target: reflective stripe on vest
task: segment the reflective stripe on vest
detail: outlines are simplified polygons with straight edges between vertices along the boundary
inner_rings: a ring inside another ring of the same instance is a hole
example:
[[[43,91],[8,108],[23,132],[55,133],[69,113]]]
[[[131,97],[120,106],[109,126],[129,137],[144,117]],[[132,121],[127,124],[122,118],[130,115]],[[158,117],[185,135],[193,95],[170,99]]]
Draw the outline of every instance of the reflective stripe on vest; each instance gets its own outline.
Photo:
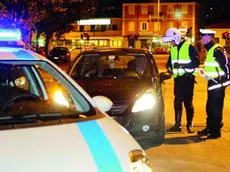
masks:
[[[189,49],[190,43],[188,42],[184,42],[179,51],[178,53],[178,47],[176,46],[172,47],[170,53],[171,57],[172,69],[174,78],[176,78],[178,76],[182,76],[185,72],[190,73],[192,73],[195,77],[197,74],[198,70],[197,68],[195,69],[181,68],[177,68],[179,69],[174,68],[174,63],[176,63],[176,62],[180,64],[187,64],[191,62],[191,60],[189,54]]]
[[[221,84],[211,85],[213,86],[208,87],[209,92],[210,91],[218,88],[222,88],[221,87],[230,85],[230,81],[227,81]]]
[[[214,54],[215,49],[218,47],[222,47],[221,45],[217,44],[216,44],[211,47],[211,48],[207,53],[206,58],[204,64],[204,68],[206,75],[210,78],[217,78],[217,77],[225,75],[225,73],[219,66],[219,65],[215,59]]]

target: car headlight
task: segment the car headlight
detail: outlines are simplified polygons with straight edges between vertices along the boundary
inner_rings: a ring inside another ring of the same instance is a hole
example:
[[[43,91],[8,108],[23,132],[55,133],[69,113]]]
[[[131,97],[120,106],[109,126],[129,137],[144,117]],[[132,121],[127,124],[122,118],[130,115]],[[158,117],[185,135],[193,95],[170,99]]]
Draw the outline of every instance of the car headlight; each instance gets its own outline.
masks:
[[[142,150],[136,149],[138,150],[132,150],[129,154],[130,166],[131,172],[152,172],[152,171],[148,158],[146,156],[144,151]]]
[[[133,114],[134,113],[142,111],[151,109],[155,106],[156,102],[156,94],[155,96],[154,92],[150,91],[148,92],[147,92],[144,94],[138,99],[136,101],[132,109]]]

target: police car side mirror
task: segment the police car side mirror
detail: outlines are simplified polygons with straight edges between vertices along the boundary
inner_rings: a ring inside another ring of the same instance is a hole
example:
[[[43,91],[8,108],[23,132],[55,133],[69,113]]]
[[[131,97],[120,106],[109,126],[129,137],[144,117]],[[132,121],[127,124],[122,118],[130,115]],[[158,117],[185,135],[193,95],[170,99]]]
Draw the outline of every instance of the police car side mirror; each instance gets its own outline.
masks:
[[[92,98],[96,105],[100,110],[104,112],[108,112],[112,107],[113,104],[111,100],[108,98],[104,96],[95,96]]]
[[[168,72],[161,72],[160,75],[160,83],[163,83],[163,81],[171,78],[171,74]]]

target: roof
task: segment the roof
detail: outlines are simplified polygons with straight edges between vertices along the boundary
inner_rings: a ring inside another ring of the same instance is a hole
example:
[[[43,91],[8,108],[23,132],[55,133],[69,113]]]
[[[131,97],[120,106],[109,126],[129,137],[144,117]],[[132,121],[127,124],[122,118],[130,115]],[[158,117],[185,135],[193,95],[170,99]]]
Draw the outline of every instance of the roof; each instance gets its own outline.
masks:
[[[230,28],[230,20],[225,20],[227,21],[223,21],[218,23],[216,23],[205,27],[208,28]]]
[[[25,48],[11,47],[0,47],[0,60],[44,60],[45,58],[38,54],[32,51],[24,49]]]

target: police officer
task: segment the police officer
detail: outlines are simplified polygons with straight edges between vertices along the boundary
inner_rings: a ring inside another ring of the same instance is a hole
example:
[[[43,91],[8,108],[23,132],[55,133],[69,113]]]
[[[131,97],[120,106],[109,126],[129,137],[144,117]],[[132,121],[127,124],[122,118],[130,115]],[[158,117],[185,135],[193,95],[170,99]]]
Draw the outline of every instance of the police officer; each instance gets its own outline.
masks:
[[[191,45],[191,43],[182,38],[180,31],[176,28],[169,28],[165,33],[162,40],[164,42],[170,42],[172,45],[170,52],[169,58],[166,65],[166,68],[171,70],[173,74],[174,78],[174,103],[175,119],[175,123],[173,127],[167,130],[169,132],[181,131],[182,104],[183,102],[186,110],[187,122],[187,129],[188,133],[193,133],[192,128],[192,122],[194,114],[193,99],[193,93],[194,89],[195,77],[197,74],[197,67],[199,66],[200,62],[198,57],[198,53],[195,47]]]
[[[198,131],[198,136],[207,136],[208,139],[215,139],[221,137],[221,129],[223,125],[222,122],[222,115],[223,107],[224,103],[225,91],[226,86],[230,84],[229,77],[229,71],[228,60],[226,56],[226,52],[224,48],[220,45],[214,42],[214,37],[215,31],[211,30],[200,29],[201,35],[201,40],[204,46],[207,51],[206,58],[204,64],[204,76],[208,83],[208,96],[206,104],[206,112],[207,114],[206,127],[203,131]]]

